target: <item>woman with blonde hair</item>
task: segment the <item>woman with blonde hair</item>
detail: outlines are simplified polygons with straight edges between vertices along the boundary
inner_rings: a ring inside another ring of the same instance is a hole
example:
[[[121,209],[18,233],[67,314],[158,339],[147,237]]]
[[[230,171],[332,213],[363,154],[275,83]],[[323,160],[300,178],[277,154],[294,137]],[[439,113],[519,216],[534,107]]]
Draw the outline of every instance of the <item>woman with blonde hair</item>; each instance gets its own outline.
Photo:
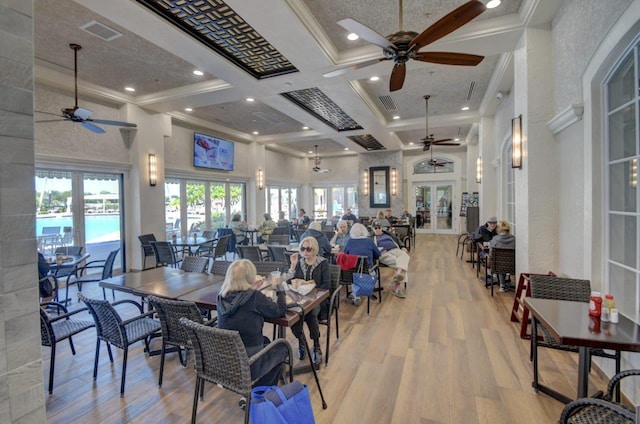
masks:
[[[242,259],[232,263],[227,270],[217,301],[217,311],[218,319],[217,324],[219,328],[238,331],[240,335],[249,357],[260,351],[265,346],[269,344],[269,339],[263,336],[264,318],[275,318],[284,316],[286,312],[285,283],[277,284],[277,302],[273,301],[260,291],[255,290],[254,286],[262,284],[262,280],[256,281],[256,267],[248,260]],[[282,365],[287,363],[288,348],[284,345],[279,345],[251,365],[251,378],[255,380],[254,386],[270,386],[277,385],[282,372]]]

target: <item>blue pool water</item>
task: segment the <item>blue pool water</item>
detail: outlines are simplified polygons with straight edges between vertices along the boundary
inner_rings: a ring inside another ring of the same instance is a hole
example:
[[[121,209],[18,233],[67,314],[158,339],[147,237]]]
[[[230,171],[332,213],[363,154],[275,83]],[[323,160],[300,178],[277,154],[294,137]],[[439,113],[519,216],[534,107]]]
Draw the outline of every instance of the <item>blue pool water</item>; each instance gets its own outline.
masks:
[[[85,238],[86,242],[89,243],[100,241],[119,240],[120,222],[120,218],[118,214],[97,214],[93,215],[89,214],[85,216],[85,229],[86,233]],[[56,226],[60,226],[60,235],[63,231],[63,227],[68,226],[72,226],[72,216],[46,216],[44,217],[37,217],[36,222],[36,235],[42,234],[42,227]]]

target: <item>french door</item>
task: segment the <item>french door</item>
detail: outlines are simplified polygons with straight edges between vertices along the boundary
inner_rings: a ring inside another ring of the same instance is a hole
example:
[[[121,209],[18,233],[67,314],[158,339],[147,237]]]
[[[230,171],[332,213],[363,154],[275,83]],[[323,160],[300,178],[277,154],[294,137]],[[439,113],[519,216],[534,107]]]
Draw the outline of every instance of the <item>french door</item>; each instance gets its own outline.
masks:
[[[453,195],[455,186],[453,182],[416,182],[414,185],[414,196],[416,216],[416,228],[417,232],[426,233],[442,233],[447,234],[455,232],[453,226],[453,212],[457,206],[453,204]]]

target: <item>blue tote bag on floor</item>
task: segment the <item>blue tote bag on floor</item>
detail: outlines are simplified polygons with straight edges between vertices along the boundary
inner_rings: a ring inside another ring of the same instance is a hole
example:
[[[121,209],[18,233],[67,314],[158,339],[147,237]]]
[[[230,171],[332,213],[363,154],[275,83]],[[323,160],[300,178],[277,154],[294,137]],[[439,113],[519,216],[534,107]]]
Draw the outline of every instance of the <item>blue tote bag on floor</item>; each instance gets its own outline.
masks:
[[[258,386],[252,389],[250,408],[250,419],[252,424],[315,424],[308,387],[297,380],[281,387],[275,386]]]

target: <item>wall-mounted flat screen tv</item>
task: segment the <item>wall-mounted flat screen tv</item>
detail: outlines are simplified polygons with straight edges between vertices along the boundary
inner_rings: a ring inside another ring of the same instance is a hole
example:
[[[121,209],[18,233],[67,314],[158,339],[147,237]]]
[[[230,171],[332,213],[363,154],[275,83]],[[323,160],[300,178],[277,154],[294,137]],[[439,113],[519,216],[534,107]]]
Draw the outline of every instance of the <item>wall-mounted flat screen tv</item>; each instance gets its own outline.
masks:
[[[194,167],[231,171],[234,169],[234,142],[222,139],[212,136],[199,133],[194,133]]]

